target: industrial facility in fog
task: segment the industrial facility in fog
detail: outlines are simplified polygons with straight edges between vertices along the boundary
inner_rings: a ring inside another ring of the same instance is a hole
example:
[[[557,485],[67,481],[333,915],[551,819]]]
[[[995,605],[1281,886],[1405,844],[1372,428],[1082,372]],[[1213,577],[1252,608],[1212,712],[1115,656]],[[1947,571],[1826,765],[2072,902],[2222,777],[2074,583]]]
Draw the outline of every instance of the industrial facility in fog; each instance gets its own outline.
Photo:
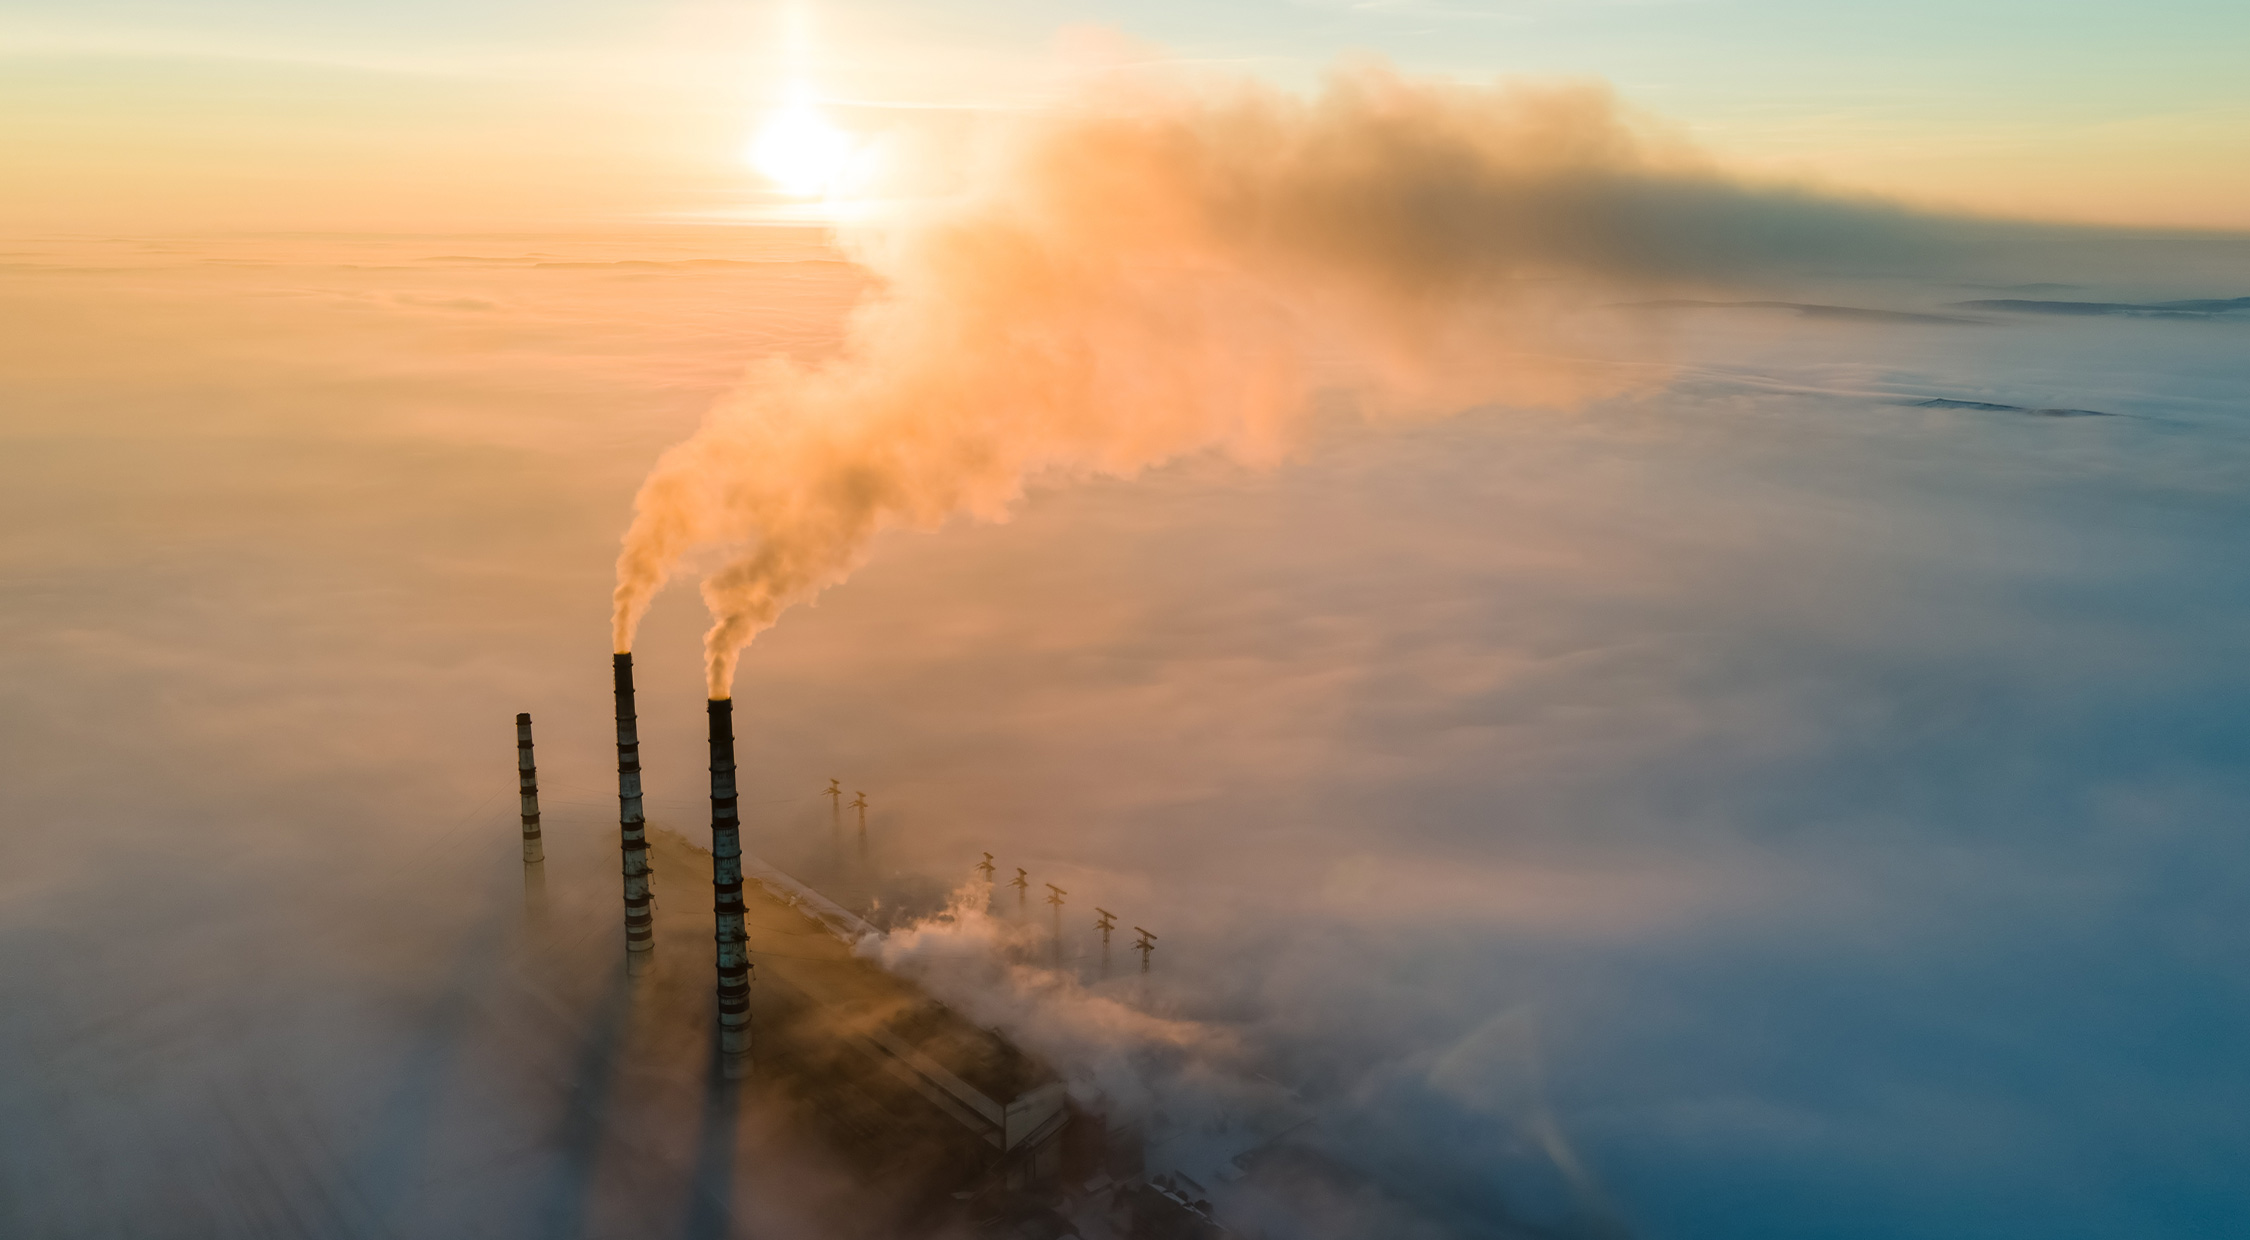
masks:
[[[707,704],[711,812],[708,843],[648,824],[644,811],[632,655],[619,652],[614,661],[624,971],[635,1007],[666,1027],[670,1057],[703,1056],[707,1098],[780,1120],[878,1190],[899,1234],[952,1230],[1012,1240],[1148,1240],[1224,1236],[1201,1184],[1186,1167],[1151,1167],[1144,1132],[1089,1086],[1077,1087],[997,1029],[981,1027],[857,949],[885,931],[801,880],[742,850],[732,701],[714,697]],[[528,879],[545,865],[530,715],[516,717],[523,857]],[[1054,965],[1059,968],[1067,889],[1047,883]],[[1100,932],[1104,974],[1119,915],[1095,906],[1089,925]],[[1133,925],[1140,972],[1149,972],[1157,935]],[[856,851],[866,860],[866,794],[858,791],[849,806],[857,814]],[[843,784],[829,780],[831,818],[842,845]],[[713,894],[707,919],[688,896],[707,873]],[[989,909],[995,863],[988,852],[978,864]],[[1028,904],[1029,872],[1015,868],[1016,904]],[[1248,1126],[1233,1142],[1247,1150],[1258,1138]]]

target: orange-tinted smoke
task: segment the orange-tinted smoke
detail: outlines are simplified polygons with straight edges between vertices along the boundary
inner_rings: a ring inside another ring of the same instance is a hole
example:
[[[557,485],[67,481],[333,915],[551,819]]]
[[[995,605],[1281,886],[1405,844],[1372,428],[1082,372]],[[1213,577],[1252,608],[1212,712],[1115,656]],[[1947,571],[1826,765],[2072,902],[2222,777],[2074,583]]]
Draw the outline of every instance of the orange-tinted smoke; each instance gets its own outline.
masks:
[[[1572,307],[1654,285],[1715,281],[1836,251],[1917,245],[1901,212],[1736,184],[1630,122],[1601,88],[1466,87],[1415,82],[1372,67],[1338,74],[1311,99],[1246,84],[1124,90],[1010,124],[959,195],[846,231],[843,241],[877,278],[836,359],[816,365],[769,361],[658,464],[642,488],[619,562],[614,635],[622,652],[652,596],[691,547],[747,547],[701,585],[715,622],[706,639],[711,695],[727,696],[740,650],[785,610],[847,577],[884,529],[934,527],[955,514],[1001,519],[1032,477],[1129,474],[1208,449],[1267,463],[1288,449],[1317,388],[1348,383],[1371,410],[1449,409],[1484,403],[1566,406],[1647,381],[1627,341],[1581,336]]]

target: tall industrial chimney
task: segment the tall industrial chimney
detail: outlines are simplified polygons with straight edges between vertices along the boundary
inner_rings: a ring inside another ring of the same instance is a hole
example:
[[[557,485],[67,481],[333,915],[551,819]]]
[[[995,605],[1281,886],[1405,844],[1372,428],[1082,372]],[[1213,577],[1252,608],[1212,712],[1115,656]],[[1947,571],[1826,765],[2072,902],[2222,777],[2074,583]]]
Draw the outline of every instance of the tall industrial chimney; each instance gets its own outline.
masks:
[[[531,715],[520,712],[516,717],[519,758],[519,787],[521,802],[522,860],[527,864],[543,862],[543,846],[533,743]]]
[[[649,853],[646,834],[638,749],[634,683],[631,653],[614,654],[614,677],[617,738],[625,936],[629,974],[638,974],[647,967],[653,947]]]
[[[717,962],[717,993],[722,1065],[727,1077],[741,1077],[746,1070],[750,1039],[749,1009],[750,969],[747,951],[731,699],[717,698],[708,700]]]

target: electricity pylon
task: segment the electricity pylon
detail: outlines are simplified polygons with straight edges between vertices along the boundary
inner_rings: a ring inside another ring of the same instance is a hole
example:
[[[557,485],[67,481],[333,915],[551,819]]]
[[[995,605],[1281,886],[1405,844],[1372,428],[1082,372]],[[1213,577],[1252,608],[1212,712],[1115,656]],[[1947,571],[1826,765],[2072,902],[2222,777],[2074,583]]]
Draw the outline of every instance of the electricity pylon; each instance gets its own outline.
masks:
[[[1115,914],[1096,906],[1098,916],[1094,924],[1101,931],[1102,950],[1101,971],[1104,978],[1108,976],[1110,968],[1110,949],[1111,933],[1115,926]]]
[[[1061,963],[1062,948],[1060,935],[1061,925],[1061,912],[1067,892],[1053,884],[1045,884],[1050,893],[1044,900],[1053,907],[1053,924],[1052,947],[1054,966],[1059,970]]]
[[[986,890],[985,911],[988,915],[992,912],[993,878],[996,867],[991,853],[983,852],[981,861],[973,868],[981,873]]]

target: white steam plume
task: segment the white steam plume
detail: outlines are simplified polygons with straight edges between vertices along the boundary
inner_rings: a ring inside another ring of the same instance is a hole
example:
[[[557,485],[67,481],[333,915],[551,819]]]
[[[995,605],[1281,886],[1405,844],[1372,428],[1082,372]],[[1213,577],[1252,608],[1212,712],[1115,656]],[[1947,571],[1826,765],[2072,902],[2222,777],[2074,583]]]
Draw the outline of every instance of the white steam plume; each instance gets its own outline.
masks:
[[[1217,449],[1254,464],[1283,454],[1318,387],[1348,380],[1371,409],[1455,408],[1478,403],[1567,406],[1650,379],[1613,328],[1595,334],[1572,308],[1651,286],[1727,282],[1788,266],[1896,259],[1934,244],[1928,222],[1891,208],[1739,183],[1629,120],[1600,87],[1469,87],[1408,81],[1378,67],[1339,72],[1311,99],[1249,84],[1121,90],[1008,124],[957,196],[847,229],[841,240],[877,279],[836,359],[813,366],[771,359],[658,464],[642,488],[619,562],[614,641],[624,651],[647,604],[688,550],[705,544],[743,548],[701,586],[716,621],[706,637],[711,696],[728,696],[739,651],[787,608],[846,578],[885,528],[933,528],[958,513],[999,520],[1035,476],[1128,475],[1186,454]]]

